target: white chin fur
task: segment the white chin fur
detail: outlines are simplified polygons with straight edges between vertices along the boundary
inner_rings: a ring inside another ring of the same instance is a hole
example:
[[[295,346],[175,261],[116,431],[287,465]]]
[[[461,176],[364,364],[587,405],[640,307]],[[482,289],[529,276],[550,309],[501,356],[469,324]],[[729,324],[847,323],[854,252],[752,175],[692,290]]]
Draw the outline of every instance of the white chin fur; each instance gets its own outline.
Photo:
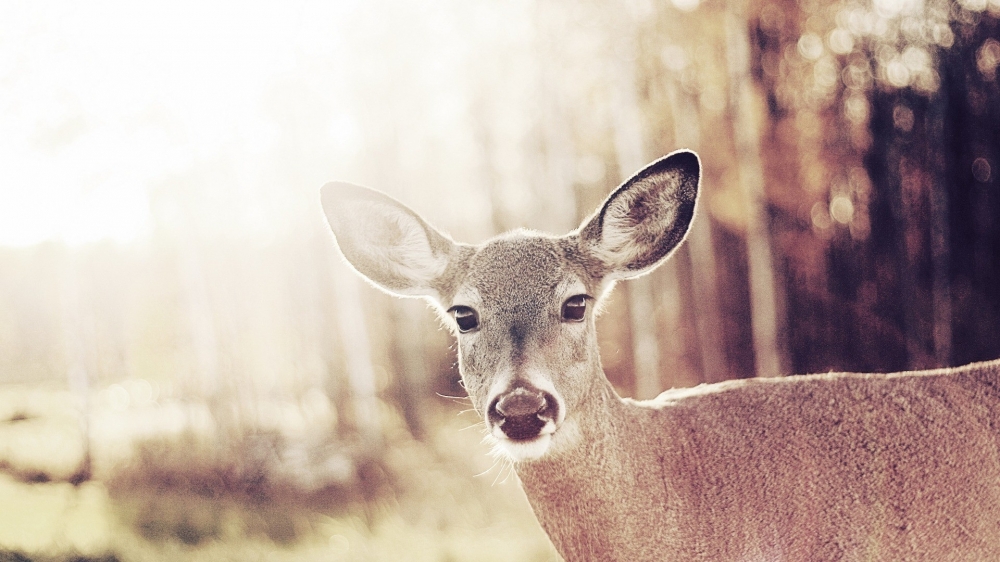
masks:
[[[552,434],[546,433],[530,440],[521,440],[515,441],[505,437],[498,437],[494,436],[494,452],[516,462],[540,459],[549,449],[552,439]]]

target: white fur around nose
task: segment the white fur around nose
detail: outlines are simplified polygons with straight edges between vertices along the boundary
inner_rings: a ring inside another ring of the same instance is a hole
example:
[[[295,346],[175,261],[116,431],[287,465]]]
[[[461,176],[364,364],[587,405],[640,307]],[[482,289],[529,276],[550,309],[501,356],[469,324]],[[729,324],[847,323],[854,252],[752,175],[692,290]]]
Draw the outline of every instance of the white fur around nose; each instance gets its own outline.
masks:
[[[498,427],[494,427],[490,436],[494,442],[493,453],[514,462],[520,462],[540,459],[548,451],[553,437],[552,433],[544,433],[553,424],[549,421],[543,429],[539,436],[529,441],[514,441],[502,435],[502,431]]]

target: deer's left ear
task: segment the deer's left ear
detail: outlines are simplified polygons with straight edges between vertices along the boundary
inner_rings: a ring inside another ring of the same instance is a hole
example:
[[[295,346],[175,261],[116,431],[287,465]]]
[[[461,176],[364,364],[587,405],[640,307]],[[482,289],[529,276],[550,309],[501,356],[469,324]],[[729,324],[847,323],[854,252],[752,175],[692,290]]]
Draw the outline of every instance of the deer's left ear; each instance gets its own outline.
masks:
[[[581,251],[595,259],[604,269],[599,276],[608,280],[624,279],[643,275],[658,266],[684,239],[694,215],[701,170],[699,158],[694,152],[682,149],[651,163],[626,181],[611,194],[595,214],[583,222],[578,231]]]

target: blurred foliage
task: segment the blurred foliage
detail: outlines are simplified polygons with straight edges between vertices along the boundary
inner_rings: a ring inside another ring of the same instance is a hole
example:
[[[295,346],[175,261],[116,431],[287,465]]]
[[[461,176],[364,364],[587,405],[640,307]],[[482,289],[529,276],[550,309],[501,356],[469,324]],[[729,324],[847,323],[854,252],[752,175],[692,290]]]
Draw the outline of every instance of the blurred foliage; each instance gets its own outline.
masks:
[[[995,288],[998,272],[994,257],[1000,249],[1000,235],[991,216],[1000,210],[995,173],[974,175],[974,167],[993,167],[998,160],[999,93],[989,54],[999,32],[997,6],[973,2],[892,2],[819,4],[790,2],[765,4],[754,26],[760,65],[754,71],[766,88],[776,157],[771,173],[776,180],[768,191],[775,222],[771,228],[786,276],[790,360],[795,372],[824,370],[835,365],[856,370],[886,370],[960,364],[997,356],[996,339],[985,335],[997,326],[1000,305]]]
[[[119,558],[113,555],[108,555],[93,557],[78,555],[56,556],[46,556],[30,555],[15,551],[0,551],[0,562],[120,562]]]
[[[327,460],[306,459],[303,451],[274,434],[230,435],[219,441],[192,428],[175,437],[140,438],[115,463],[99,462],[101,479],[72,485],[51,474],[45,480],[15,478],[24,471],[0,475],[0,555],[31,560],[298,560],[509,560],[555,560],[551,547],[531,516],[529,508],[507,467],[492,466],[477,431],[462,431],[464,422],[450,413],[438,412],[423,442],[410,438],[400,417],[386,413],[382,447],[356,452],[333,439],[320,441],[312,453]],[[37,459],[16,461],[21,468],[47,469],[45,457],[59,448],[62,432],[74,430],[45,421],[63,412],[37,407],[66,400],[64,392],[9,388],[0,393],[0,405],[29,404],[27,419],[14,421],[41,443],[33,448]],[[332,468],[335,475],[317,486],[318,479]],[[331,451],[338,459],[329,463]]]

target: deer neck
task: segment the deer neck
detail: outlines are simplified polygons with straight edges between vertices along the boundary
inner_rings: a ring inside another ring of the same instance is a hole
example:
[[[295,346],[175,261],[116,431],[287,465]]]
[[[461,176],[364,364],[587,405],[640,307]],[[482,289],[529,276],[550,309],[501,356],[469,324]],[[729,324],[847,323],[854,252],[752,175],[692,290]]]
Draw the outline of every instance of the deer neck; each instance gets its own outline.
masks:
[[[568,444],[537,460],[518,463],[516,469],[524,490],[538,520],[566,560],[617,560],[634,559],[636,545],[650,544],[650,515],[658,511],[662,522],[664,507],[672,504],[670,488],[661,470],[664,452],[657,447],[655,440],[640,447],[629,447],[630,441],[647,441],[654,411],[620,398],[603,375],[572,420],[575,434]]]

